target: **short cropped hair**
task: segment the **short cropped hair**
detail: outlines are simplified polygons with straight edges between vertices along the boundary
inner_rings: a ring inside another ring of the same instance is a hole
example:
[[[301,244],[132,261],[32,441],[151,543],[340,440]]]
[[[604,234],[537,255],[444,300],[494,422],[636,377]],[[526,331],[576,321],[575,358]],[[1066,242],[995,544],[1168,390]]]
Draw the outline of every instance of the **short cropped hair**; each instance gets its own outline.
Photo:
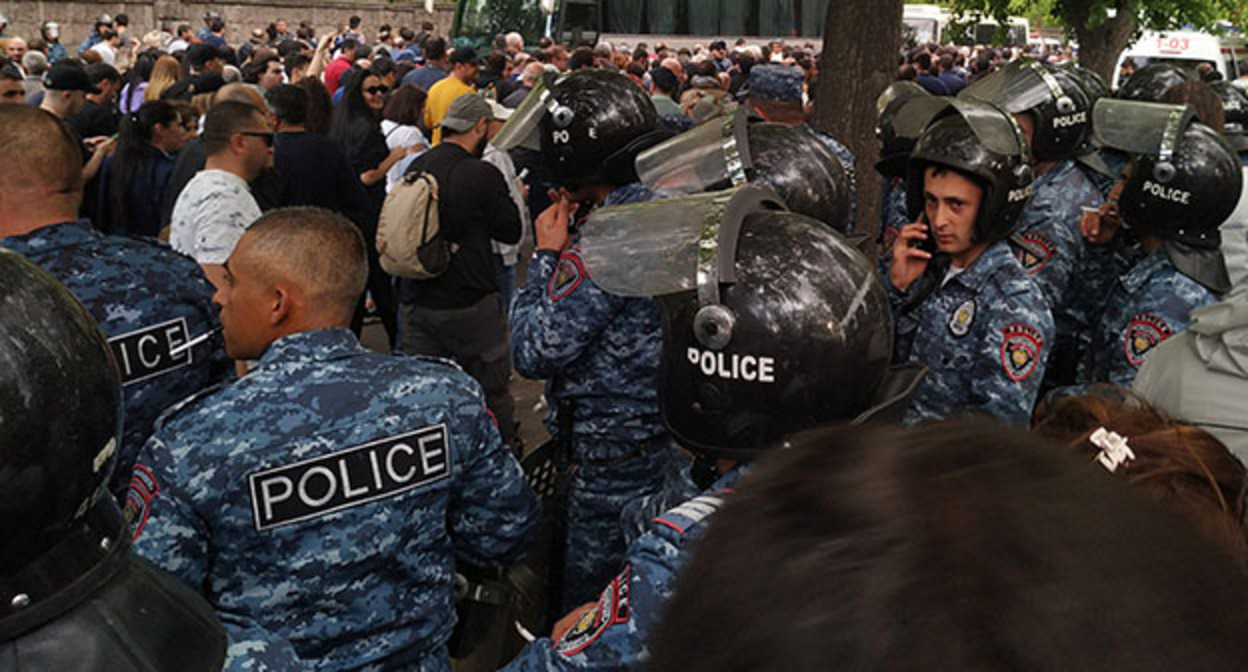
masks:
[[[0,155],[15,161],[19,159],[23,168],[0,171],[0,189],[16,192],[39,188],[46,189],[55,194],[82,197],[82,158],[77,141],[63,122],[51,114],[38,108],[22,105],[0,105]]]
[[[226,100],[214,104],[207,113],[204,124],[203,138],[208,156],[219,153],[228,146],[231,136],[248,128],[256,118],[261,117],[261,111],[252,104],[233,100]]]
[[[308,104],[308,93],[298,86],[290,84],[283,84],[270,88],[265,94],[266,104],[270,110],[281,122],[294,126],[303,125],[306,119]]]
[[[250,226],[245,234],[252,241],[245,260],[263,276],[293,283],[304,292],[309,305],[341,321],[349,321],[367,282],[368,264],[364,239],[357,227],[340,214],[325,209],[312,207],[291,207],[272,210],[266,213]]]

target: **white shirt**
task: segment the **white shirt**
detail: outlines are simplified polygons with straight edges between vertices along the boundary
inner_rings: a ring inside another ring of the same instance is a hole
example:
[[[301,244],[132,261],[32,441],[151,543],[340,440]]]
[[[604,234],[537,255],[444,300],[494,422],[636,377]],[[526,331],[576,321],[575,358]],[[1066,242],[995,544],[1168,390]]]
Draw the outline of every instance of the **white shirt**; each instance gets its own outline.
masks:
[[[116,63],[116,52],[107,41],[95,44],[91,49],[99,54],[103,63],[114,67]]]
[[[189,49],[190,44],[186,41],[179,38],[172,41],[166,50],[171,54]]]
[[[492,240],[491,244],[494,252],[502,257],[506,266],[513,266],[517,263],[520,247],[525,244],[530,235],[530,219],[527,203],[522,192],[519,179],[515,171],[514,164],[508,152],[499,149],[491,144],[487,144],[482,160],[492,165],[502,174],[510,195],[519,212],[522,228],[521,240],[515,244],[507,244]]]
[[[235,174],[220,170],[201,170],[187,184],[177,198],[171,220],[170,243],[175,250],[192,257],[200,264],[224,264],[244,232],[262,213],[244,180]]]
[[[402,125],[390,120],[383,120],[380,126],[389,150],[417,146],[430,147],[430,143],[417,126]]]

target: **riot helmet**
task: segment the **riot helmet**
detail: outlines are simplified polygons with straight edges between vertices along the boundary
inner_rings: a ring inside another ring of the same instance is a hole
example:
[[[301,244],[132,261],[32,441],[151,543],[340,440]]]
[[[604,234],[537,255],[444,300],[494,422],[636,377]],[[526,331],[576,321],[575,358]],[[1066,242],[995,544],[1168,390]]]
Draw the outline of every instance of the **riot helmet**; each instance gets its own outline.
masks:
[[[1248,152],[1248,95],[1238,87],[1226,81],[1217,81],[1209,84],[1219,96],[1223,104],[1224,118],[1223,135],[1230,146],[1238,152]]]
[[[1106,99],[1099,102],[1095,112],[1099,135],[1106,144],[1132,154],[1132,166],[1118,202],[1120,215],[1125,225],[1157,236],[1163,239],[1167,255],[1179,271],[1216,293],[1229,291],[1230,282],[1220,249],[1221,239],[1219,227],[1236,208],[1242,187],[1241,165],[1233,148],[1214,130],[1196,121],[1193,109],[1187,105],[1170,105]]]
[[[916,97],[926,97],[932,95],[913,81],[898,81],[890,85],[877,99],[877,112],[878,118],[876,134],[881,146],[880,153],[881,159],[875,165],[877,172],[886,177],[902,178],[906,175],[908,159],[918,136],[899,135],[895,124],[896,116],[905,103]]]
[[[544,105],[546,112],[540,119],[540,146],[546,164],[556,181],[566,185],[580,185],[596,182],[606,182],[619,186],[637,180],[632,165],[638,152],[655,141],[658,116],[653,104],[644,90],[621,73],[601,70],[580,70],[559,78],[549,87],[549,96]]]
[[[639,153],[636,162],[637,175],[645,185],[663,197],[726,189],[746,182],[765,185],[775,190],[792,211],[814,218],[839,231],[846,232],[849,222],[850,202],[848,181],[841,163],[809,127],[750,120],[745,108],[739,107],[735,114],[711,121]]]
[[[52,21],[45,21],[41,27],[41,33],[45,40],[57,40],[60,38],[61,28],[59,23]]]
[[[50,275],[17,254],[0,250],[0,287],[5,288],[0,301],[0,534],[6,548],[0,555],[0,577],[10,577],[57,544],[91,510],[99,498],[116,506],[104,488],[113,468],[121,429],[122,397],[120,378],[108,345],[86,310]]]
[[[1056,161],[1072,158],[1084,145],[1091,128],[1091,103],[1078,79],[1066,70],[1030,60],[1020,60],[1013,62],[964,88],[959,97],[979,100],[993,104],[1011,113],[1029,115],[1032,123],[1031,154],[1036,161]]]
[[[1089,100],[1089,104],[1093,107],[1099,98],[1112,97],[1111,92],[1103,77],[1099,73],[1076,62],[1070,62],[1061,67],[1078,79]]]
[[[1163,62],[1156,62],[1139,69],[1133,74],[1119,87],[1118,98],[1143,102],[1159,102],[1166,92],[1175,86],[1197,80],[1189,71],[1174,64]]]
[[[820,424],[872,418],[903,405],[922,374],[922,369],[890,370],[892,342],[890,309],[871,262],[842,235],[808,217],[785,210],[777,195],[767,187],[749,184],[729,190],[594,210],[582,229],[581,248],[588,274],[607,291],[627,296],[655,296],[665,323],[660,382],[660,402],[665,422],[680,443],[703,457],[751,459],[783,437]]]
[[[924,173],[927,167],[935,165],[951,168],[975,182],[983,191],[975,224],[975,242],[1006,239],[1013,231],[1034,190],[1033,172],[1027,157],[1025,137],[1013,115],[987,103],[971,100],[932,97],[914,99],[900,111],[896,122],[903,132],[914,133],[915,128],[923,129],[911,154],[907,182],[907,209],[912,220],[916,220],[924,208]]]

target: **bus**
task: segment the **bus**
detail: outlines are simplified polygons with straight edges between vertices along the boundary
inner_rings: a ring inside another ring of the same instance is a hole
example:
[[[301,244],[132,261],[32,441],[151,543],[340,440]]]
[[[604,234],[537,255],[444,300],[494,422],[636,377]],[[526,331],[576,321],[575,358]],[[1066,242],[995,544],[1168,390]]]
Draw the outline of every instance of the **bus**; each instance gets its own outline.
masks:
[[[764,44],[772,40],[810,42],[816,51],[821,50],[823,24],[829,0],[458,0],[452,26],[452,43],[458,46],[488,47],[495,35],[514,31],[519,32],[530,47],[545,35],[564,45],[594,44],[599,41],[635,45],[643,41],[651,47],[661,42],[670,48],[686,47],[722,38],[731,45],[740,37],[750,44]]]

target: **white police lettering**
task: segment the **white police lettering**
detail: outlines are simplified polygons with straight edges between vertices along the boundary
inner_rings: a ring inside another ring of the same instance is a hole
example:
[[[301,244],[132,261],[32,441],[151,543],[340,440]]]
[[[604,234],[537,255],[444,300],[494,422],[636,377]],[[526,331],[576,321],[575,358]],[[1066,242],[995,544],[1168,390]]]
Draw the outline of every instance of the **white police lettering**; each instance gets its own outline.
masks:
[[[1068,127],[1087,123],[1087,111],[1080,111],[1068,115],[1058,116],[1053,119],[1053,127],[1056,128]]]
[[[255,528],[260,531],[317,517],[404,492],[449,477],[448,435],[445,425],[437,425],[284,466],[248,475]]]
[[[1149,180],[1145,180],[1144,187],[1145,191],[1161,199],[1185,205],[1189,204],[1191,192],[1178,189],[1173,187],[1169,187]]]
[[[775,359],[770,357],[710,351],[701,351],[697,348],[689,347],[687,353],[689,363],[701,370],[703,374],[709,377],[717,377],[730,380],[741,380],[749,382],[775,383]]]
[[[1028,186],[1016,189],[1011,189],[1008,193],[1007,198],[1010,203],[1028,199],[1034,194],[1034,186],[1028,184]]]
[[[137,383],[193,363],[190,348],[178,348],[189,340],[189,332],[185,318],[176,319],[109,338],[109,344],[120,366],[124,385]]]

